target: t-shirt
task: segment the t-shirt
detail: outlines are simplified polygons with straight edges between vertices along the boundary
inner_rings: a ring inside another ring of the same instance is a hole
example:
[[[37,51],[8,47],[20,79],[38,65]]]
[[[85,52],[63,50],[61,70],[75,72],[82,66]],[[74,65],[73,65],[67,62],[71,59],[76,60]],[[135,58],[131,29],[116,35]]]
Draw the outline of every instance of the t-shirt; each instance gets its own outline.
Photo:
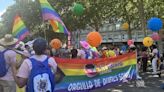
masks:
[[[158,58],[157,53],[158,55],[158,49],[153,49],[152,53],[154,57],[154,58]]]
[[[11,62],[15,62],[16,64],[16,55],[17,55],[15,51],[11,50],[7,50],[4,54],[4,57],[6,62],[6,66],[8,69],[8,71],[6,75],[0,78],[0,80],[14,81],[13,74],[12,75],[11,65],[10,67],[11,63]],[[0,47],[0,51],[4,51],[5,49],[6,48]]]
[[[18,71],[17,76],[23,78],[28,78],[30,74],[32,68],[32,64],[30,60],[29,59],[25,59],[22,64]],[[51,68],[52,68],[53,72],[56,72],[57,70],[57,63],[56,63],[54,58],[50,57],[48,60],[48,63]],[[30,58],[33,58],[39,61],[43,62],[47,57],[46,55],[41,55],[37,56],[39,55],[34,55]]]
[[[81,59],[85,59],[86,55],[85,56],[85,51],[81,49],[82,50],[78,50],[78,55]]]

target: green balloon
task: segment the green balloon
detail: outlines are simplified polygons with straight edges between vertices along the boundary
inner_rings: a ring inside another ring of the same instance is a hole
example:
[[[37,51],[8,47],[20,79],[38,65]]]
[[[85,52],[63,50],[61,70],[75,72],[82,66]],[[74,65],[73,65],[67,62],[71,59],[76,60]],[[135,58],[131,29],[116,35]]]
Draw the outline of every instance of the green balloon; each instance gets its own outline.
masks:
[[[84,13],[84,9],[83,5],[76,3],[75,3],[73,7],[73,12],[74,14],[79,16],[83,14]]]

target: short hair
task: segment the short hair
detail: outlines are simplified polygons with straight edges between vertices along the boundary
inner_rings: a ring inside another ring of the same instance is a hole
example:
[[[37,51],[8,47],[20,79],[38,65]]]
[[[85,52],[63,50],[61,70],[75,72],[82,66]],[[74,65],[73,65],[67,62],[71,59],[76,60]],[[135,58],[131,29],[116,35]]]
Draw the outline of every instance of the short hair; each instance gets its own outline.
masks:
[[[30,46],[28,45],[23,46],[26,48]]]
[[[40,55],[44,54],[47,47],[47,41],[45,39],[41,38],[38,38],[34,41],[33,46],[33,50],[34,50],[36,55]]]
[[[154,50],[155,49],[158,47],[155,45],[152,46]]]

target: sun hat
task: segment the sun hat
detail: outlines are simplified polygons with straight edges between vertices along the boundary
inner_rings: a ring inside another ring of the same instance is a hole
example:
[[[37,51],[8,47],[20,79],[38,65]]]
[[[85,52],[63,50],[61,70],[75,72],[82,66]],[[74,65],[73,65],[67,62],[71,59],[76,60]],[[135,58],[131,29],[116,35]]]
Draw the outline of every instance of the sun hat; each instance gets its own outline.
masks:
[[[8,46],[13,45],[17,43],[18,39],[14,38],[11,34],[7,34],[3,37],[5,38],[0,39],[0,44],[6,46]]]
[[[85,41],[80,41],[81,46],[86,49],[89,49],[90,47],[90,45]]]

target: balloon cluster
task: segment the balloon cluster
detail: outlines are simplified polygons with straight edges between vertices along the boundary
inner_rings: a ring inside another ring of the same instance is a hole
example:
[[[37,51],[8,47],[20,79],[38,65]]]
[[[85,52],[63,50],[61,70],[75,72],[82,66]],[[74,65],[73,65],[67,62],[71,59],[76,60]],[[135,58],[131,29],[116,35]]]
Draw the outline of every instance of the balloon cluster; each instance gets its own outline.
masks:
[[[154,32],[151,36],[151,38],[155,41],[156,41],[160,40],[160,37],[158,33]]]
[[[93,31],[94,32],[90,32],[87,36],[87,42],[93,47],[97,47],[101,44],[102,40],[102,37],[99,32]]]
[[[127,44],[129,45],[129,46],[134,44],[134,40],[128,40]]]
[[[128,30],[129,28],[129,24],[128,23],[124,23],[123,25],[122,23],[122,29],[124,30]]]
[[[53,39],[52,41],[51,39],[50,46],[55,49],[59,49],[62,45],[62,42],[58,39]]]
[[[153,45],[153,39],[150,37],[145,37],[143,40],[143,44],[145,47],[149,47]]]
[[[74,3],[73,6],[72,10],[75,15],[80,16],[84,13],[84,9],[83,5],[78,3]]]
[[[148,21],[147,25],[148,29],[149,29],[154,32],[158,32],[162,27],[163,25],[162,20],[156,17],[154,17],[149,20]]]

